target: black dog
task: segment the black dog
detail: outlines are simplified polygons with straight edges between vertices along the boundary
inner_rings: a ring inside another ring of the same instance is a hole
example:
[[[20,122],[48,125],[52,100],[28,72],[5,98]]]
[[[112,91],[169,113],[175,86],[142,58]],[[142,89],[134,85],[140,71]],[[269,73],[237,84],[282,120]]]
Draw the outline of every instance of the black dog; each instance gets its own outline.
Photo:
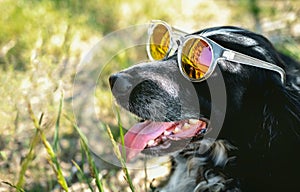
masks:
[[[113,94],[120,105],[146,121],[137,125],[133,129],[143,126],[149,129],[160,129],[155,126],[162,125],[154,122],[182,122],[187,123],[189,119],[207,119],[206,123],[210,122],[212,113],[218,118],[218,112],[226,116],[217,140],[196,135],[191,139],[189,144],[183,144],[178,141],[178,153],[175,158],[174,171],[167,185],[157,191],[293,191],[300,190],[300,157],[299,153],[300,143],[300,65],[292,59],[278,52],[267,39],[262,36],[243,29],[232,27],[219,27],[202,30],[196,33],[211,39],[224,47],[278,65],[286,71],[286,82],[283,84],[277,74],[272,71],[223,60],[219,60],[217,69],[209,79],[212,81],[222,75],[226,89],[226,111],[218,111],[218,104],[212,103],[210,88],[206,80],[199,83],[191,83],[181,75],[177,62],[176,54],[162,61],[151,62],[139,64],[113,75],[109,79]],[[177,144],[170,139],[159,137],[164,140],[154,144],[144,141],[134,145],[146,146],[147,151],[153,154],[162,154],[174,150]],[[191,90],[195,90],[198,102],[190,105],[200,107],[200,116],[193,107],[186,109],[181,103],[190,103]],[[131,158],[143,149],[139,149],[129,158]],[[148,140],[158,136],[150,135]],[[207,127],[213,130],[215,127]]]

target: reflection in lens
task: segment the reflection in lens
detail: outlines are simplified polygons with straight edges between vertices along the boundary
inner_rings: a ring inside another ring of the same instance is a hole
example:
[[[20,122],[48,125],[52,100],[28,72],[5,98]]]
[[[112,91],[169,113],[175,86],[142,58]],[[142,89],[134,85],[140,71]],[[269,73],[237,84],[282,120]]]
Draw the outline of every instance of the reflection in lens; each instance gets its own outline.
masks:
[[[165,25],[161,24],[157,24],[154,28],[152,33],[150,37],[150,53],[151,55],[154,60],[162,60],[167,54],[169,49],[170,43],[170,35],[169,31]]]
[[[212,61],[212,54],[211,47],[203,40],[199,38],[191,38],[185,42],[182,49],[181,60],[181,66],[184,73],[190,78],[195,79],[199,79],[203,78],[205,74],[206,74]]]

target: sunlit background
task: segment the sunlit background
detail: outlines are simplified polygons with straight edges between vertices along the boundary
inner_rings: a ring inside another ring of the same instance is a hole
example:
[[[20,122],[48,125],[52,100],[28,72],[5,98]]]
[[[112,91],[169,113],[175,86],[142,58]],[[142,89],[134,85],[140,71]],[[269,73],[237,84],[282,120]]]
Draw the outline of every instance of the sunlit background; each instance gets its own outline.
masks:
[[[0,191],[60,191],[64,188],[73,191],[132,191],[124,178],[124,173],[121,168],[103,164],[95,159],[98,173],[94,171],[88,151],[80,141],[81,137],[76,129],[76,124],[80,119],[74,120],[72,104],[73,85],[79,63],[90,50],[102,39],[111,33],[131,26],[144,24],[153,19],[161,19],[180,29],[190,32],[210,27],[224,25],[233,25],[246,28],[265,35],[273,42],[276,48],[295,58],[300,59],[299,43],[300,39],[300,1],[276,0],[267,0],[263,1],[253,0],[184,0],[180,1],[162,0],[141,1],[127,0],[91,0],[87,1],[75,0],[0,0],[0,99]],[[95,109],[100,119],[112,128],[114,137],[118,141],[117,119],[112,109],[111,94],[109,90],[107,81],[99,82],[95,93],[96,99]],[[105,69],[101,77],[107,77],[115,70],[127,67],[140,58],[144,51],[131,52],[127,54],[115,55],[112,61],[118,67]],[[131,171],[130,175],[136,191],[150,191],[150,183],[157,174],[149,171],[146,177],[143,169],[141,172]],[[162,170],[169,168],[165,166],[159,171],[166,175]],[[101,187],[96,182],[99,177]]]

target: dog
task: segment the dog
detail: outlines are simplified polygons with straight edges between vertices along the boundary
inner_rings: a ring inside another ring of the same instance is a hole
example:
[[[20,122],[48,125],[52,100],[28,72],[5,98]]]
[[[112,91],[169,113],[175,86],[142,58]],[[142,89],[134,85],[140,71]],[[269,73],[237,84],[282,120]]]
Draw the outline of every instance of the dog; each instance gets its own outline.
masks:
[[[145,135],[129,146],[143,146],[130,154],[129,159],[134,158],[140,151],[154,155],[163,155],[175,151],[174,156],[173,171],[166,185],[152,190],[155,191],[272,191],[293,191],[300,190],[300,157],[299,153],[300,141],[300,63],[276,50],[268,39],[263,36],[242,28],[225,26],[205,29],[194,33],[193,35],[201,35],[215,42],[224,47],[276,65],[284,69],[287,80],[283,83],[275,72],[268,70],[249,66],[227,60],[218,60],[216,69],[208,79],[201,82],[191,82],[183,77],[178,66],[177,54],[173,54],[160,61],[151,61],[138,64],[110,76],[109,81],[113,94],[118,104],[140,118],[141,122],[136,125],[131,129],[140,129],[143,125]],[[175,122],[193,123],[194,120],[200,120],[203,125],[201,131],[208,132],[200,135],[195,135],[187,140],[181,141],[163,138],[167,141],[153,143],[153,132]],[[226,98],[226,111],[218,110],[218,104],[213,103],[210,91],[215,86],[207,82],[222,76],[225,88]],[[213,124],[211,117],[212,113],[216,117],[213,121],[218,121],[218,117],[224,115],[224,121],[216,139],[209,137],[209,129],[214,130],[214,127],[209,127],[208,123]],[[188,100],[196,93],[197,102]],[[128,142],[136,136],[129,134],[127,138]],[[181,106],[185,102],[190,104],[188,109]],[[195,108],[200,108],[200,116]],[[145,137],[148,141],[142,141]]]

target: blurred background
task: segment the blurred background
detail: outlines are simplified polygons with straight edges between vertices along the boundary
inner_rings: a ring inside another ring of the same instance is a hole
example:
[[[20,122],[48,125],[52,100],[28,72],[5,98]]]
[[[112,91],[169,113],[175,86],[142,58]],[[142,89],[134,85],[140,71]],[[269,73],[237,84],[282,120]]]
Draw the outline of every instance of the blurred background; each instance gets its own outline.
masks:
[[[249,29],[267,36],[274,44],[277,49],[299,60],[300,56],[299,44],[300,38],[300,1],[294,0],[267,0],[263,1],[253,0],[184,0],[180,1],[162,0],[141,1],[127,0],[91,0],[87,1],[75,0],[0,0],[0,105],[0,191],[60,191],[64,190],[75,191],[131,191],[129,184],[124,178],[124,173],[121,168],[107,165],[94,159],[98,168],[96,172],[89,150],[85,148],[83,136],[76,128],[81,121],[74,116],[72,102],[74,80],[80,63],[96,44],[111,33],[128,27],[147,23],[153,19],[161,19],[188,32],[210,27],[224,25],[234,25]],[[110,55],[112,50],[102,53],[111,57],[115,67],[107,68],[102,71],[95,93],[96,113],[98,119],[111,127],[115,140],[119,138],[117,118],[112,109],[112,97],[105,79],[114,71],[124,68],[145,57],[144,48],[131,51],[126,54]],[[150,184],[154,176],[130,171],[131,179],[136,191],[151,191]]]

